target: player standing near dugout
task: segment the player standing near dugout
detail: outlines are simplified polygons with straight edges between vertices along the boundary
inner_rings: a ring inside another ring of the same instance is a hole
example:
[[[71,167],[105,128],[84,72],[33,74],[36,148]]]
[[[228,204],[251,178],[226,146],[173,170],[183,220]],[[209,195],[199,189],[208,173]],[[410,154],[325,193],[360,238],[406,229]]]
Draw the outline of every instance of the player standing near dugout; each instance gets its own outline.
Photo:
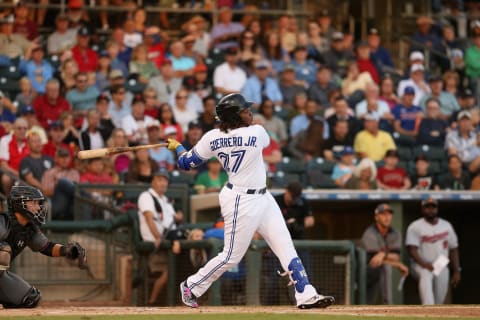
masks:
[[[434,262],[439,260],[439,258],[444,260],[449,259],[453,271],[451,282],[454,288],[458,285],[461,279],[457,236],[451,224],[447,221],[438,217],[438,201],[432,198],[428,198],[421,202],[422,208],[422,218],[417,219],[408,226],[406,237],[406,245],[412,258],[415,262],[414,269],[418,277],[418,287],[422,305],[444,304],[449,285],[450,275],[449,269],[446,265],[441,269],[435,270],[433,266]],[[434,272],[438,272],[437,276]]]
[[[226,271],[237,265],[245,254],[255,232],[259,232],[279,259],[283,268],[295,286],[295,295],[297,307],[301,309],[314,308],[326,308],[335,302],[333,297],[320,295],[310,283],[302,262],[298,256],[280,210],[274,198],[266,188],[266,173],[261,151],[270,144],[270,137],[261,125],[251,125],[253,117],[250,108],[252,103],[246,101],[242,95],[233,93],[223,97],[216,106],[216,112],[220,122],[219,128],[208,131],[192,149],[187,152],[179,142],[173,139],[168,139],[168,149],[177,152],[179,167],[185,170],[198,166],[212,157],[218,157],[229,177],[229,181],[221,190],[219,196],[221,210],[224,220],[224,250],[213,258],[203,267],[180,284],[181,295],[184,303],[193,308],[198,307],[197,299]]]
[[[41,299],[40,291],[9,270],[10,264],[23,250],[27,245],[33,252],[39,252],[47,256],[58,257],[64,256],[70,260],[78,260],[78,266],[82,269],[88,269],[85,249],[75,242],[64,245],[53,242],[46,238],[39,228],[41,224],[45,223],[46,213],[44,203],[45,199],[40,190],[31,186],[13,186],[8,197],[8,213],[0,214],[0,303],[5,308],[35,308]]]

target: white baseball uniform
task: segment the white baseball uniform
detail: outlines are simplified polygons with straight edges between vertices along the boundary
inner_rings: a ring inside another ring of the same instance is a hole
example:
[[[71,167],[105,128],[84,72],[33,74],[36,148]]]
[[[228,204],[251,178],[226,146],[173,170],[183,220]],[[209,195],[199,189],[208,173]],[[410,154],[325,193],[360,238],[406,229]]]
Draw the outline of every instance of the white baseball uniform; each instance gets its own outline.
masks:
[[[308,282],[308,278],[296,251],[278,205],[271,194],[266,189],[266,174],[262,154],[262,150],[269,145],[270,139],[264,128],[258,124],[231,130],[227,133],[214,129],[206,133],[191,151],[185,154],[187,158],[197,157],[204,161],[214,156],[220,160],[229,177],[229,181],[221,191],[219,197],[221,210],[225,223],[224,249],[196,273],[187,278],[187,285],[196,297],[200,296],[226,271],[237,265],[245,254],[256,231],[259,232],[279,259],[284,270],[291,270],[291,278],[295,281],[297,306],[317,295],[315,288]],[[196,165],[191,161],[192,166]]]
[[[418,247],[418,254],[426,263],[433,263],[441,254],[449,258],[449,251],[458,247],[458,241],[457,236],[453,228],[449,222],[443,219],[439,218],[437,223],[433,225],[427,222],[424,218],[420,218],[411,223],[407,229],[406,238],[406,246],[414,246]],[[421,301],[423,305],[439,304],[443,304],[448,290],[449,280],[449,270],[446,266],[437,277],[429,270],[415,264],[414,268],[419,278],[418,284]]]

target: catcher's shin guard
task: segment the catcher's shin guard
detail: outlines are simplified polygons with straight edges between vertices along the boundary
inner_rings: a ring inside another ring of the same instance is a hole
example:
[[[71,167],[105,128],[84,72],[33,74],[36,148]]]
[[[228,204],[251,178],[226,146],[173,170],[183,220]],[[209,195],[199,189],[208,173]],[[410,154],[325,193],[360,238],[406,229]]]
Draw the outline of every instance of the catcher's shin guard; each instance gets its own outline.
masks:
[[[41,298],[41,295],[39,290],[29,284],[19,276],[9,271],[5,271],[3,275],[0,278],[0,288],[3,288],[0,291],[0,303],[6,308],[33,308],[37,306]]]

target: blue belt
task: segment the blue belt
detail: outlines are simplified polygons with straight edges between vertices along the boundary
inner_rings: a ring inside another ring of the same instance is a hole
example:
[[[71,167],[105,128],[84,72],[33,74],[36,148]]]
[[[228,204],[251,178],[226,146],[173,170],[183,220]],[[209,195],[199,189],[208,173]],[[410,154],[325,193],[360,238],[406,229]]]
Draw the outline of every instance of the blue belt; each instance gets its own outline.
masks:
[[[247,194],[265,194],[267,189],[266,187],[259,189],[250,189],[238,187],[235,187],[234,185],[229,182],[226,185],[226,187],[232,190],[239,191],[240,191]]]

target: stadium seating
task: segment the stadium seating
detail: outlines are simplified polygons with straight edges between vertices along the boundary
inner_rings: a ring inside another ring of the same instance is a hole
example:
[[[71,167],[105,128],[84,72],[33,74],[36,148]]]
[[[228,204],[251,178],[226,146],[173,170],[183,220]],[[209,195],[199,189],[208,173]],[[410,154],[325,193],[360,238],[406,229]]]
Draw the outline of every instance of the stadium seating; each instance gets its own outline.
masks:
[[[422,154],[428,159],[426,160],[432,161],[436,160],[437,161],[443,161],[447,159],[447,155],[446,151],[443,147],[439,147],[426,145],[420,145],[422,146],[418,146],[414,147],[413,152],[414,157],[418,156],[418,155]]]

